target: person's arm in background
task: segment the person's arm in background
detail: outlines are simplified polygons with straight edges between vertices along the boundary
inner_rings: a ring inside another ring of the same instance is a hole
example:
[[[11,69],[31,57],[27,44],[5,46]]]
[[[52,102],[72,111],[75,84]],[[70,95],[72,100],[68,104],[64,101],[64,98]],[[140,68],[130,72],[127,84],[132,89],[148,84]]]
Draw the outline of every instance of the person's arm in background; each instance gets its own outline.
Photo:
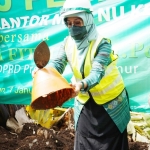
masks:
[[[61,74],[63,73],[67,64],[67,59],[64,48],[64,43],[66,42],[62,42],[60,46],[58,47],[60,48],[56,48],[53,50],[53,54],[51,59],[50,60],[49,64],[48,65],[54,68]]]
[[[92,68],[89,75],[85,78],[82,80],[85,84],[85,92],[89,90],[93,87],[98,84],[104,75],[105,73],[105,69],[109,64],[111,61],[110,57],[111,49],[111,44],[107,39],[103,39],[101,43],[98,48],[97,53],[92,63]]]

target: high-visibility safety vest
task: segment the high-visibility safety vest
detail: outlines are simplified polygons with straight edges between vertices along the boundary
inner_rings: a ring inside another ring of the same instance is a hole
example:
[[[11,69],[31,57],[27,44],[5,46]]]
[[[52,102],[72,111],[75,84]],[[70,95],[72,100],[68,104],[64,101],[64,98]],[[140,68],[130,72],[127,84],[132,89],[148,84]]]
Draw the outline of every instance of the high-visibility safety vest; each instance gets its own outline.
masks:
[[[94,87],[90,89],[90,92],[93,97],[93,98],[97,104],[103,104],[115,98],[123,91],[124,87],[124,83],[119,71],[116,65],[116,59],[117,59],[116,55],[112,54],[110,56],[112,60],[112,62],[107,66],[105,70],[105,74],[101,80],[99,84],[98,84]],[[80,71],[79,72],[77,57],[77,50],[75,42],[69,35],[66,40],[65,49],[68,61],[71,67],[75,78],[77,82],[81,81],[82,79],[82,75]],[[84,75],[85,77],[88,76],[92,67],[92,60],[93,60],[97,49],[100,43],[103,38],[99,35],[97,39],[98,40],[91,41],[85,60],[84,67]],[[77,98],[82,104],[86,103],[89,98],[89,96],[88,92],[82,93],[80,92],[77,97]]]

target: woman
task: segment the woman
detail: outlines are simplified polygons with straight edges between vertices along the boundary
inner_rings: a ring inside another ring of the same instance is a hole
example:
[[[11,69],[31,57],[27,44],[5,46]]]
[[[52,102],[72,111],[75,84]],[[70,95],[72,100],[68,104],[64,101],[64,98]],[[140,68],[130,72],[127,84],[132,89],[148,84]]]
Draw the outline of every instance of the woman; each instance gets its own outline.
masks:
[[[74,73],[75,81],[71,85],[74,89],[73,97],[75,97],[75,103],[74,107],[75,111],[75,127],[76,131],[75,140],[75,144],[74,149],[77,150],[128,150],[127,129],[126,131],[127,125],[130,119],[129,107],[125,89],[122,79],[116,66],[115,55],[112,54],[111,47],[111,43],[109,39],[104,38],[100,36],[96,29],[91,11],[91,5],[89,0],[75,0],[77,1],[66,0],[64,4],[61,12],[61,16],[63,16],[65,25],[67,26],[70,36],[66,37],[66,38],[58,51],[57,49],[55,53],[56,58],[51,58],[50,66],[54,67],[58,71],[62,74],[68,61]]]

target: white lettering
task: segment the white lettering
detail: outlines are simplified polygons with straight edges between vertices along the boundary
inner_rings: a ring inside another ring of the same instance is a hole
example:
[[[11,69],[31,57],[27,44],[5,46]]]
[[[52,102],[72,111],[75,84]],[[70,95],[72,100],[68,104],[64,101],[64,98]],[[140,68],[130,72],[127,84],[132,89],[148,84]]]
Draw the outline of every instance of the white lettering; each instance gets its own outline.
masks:
[[[52,21],[52,25],[59,24],[63,24],[63,19],[57,14],[56,14],[53,19]]]
[[[42,26],[42,25],[46,25],[44,26],[48,25],[48,23],[49,15],[42,15],[42,16],[41,20],[39,24]]]
[[[0,65],[0,72],[5,73],[6,73],[6,72],[10,74],[11,72],[11,74],[13,73],[16,74],[14,73],[19,73],[21,70],[21,66],[19,65],[2,65],[4,66]]]
[[[25,17],[21,17],[19,18],[23,20],[23,27],[27,26],[27,21],[28,23],[29,16],[23,16]]]
[[[15,65],[14,69],[14,73],[17,73],[21,70],[21,66],[19,65]]]
[[[108,7],[104,8],[99,8],[98,11],[98,19],[100,22],[104,20],[106,21],[110,21],[111,19],[117,19],[121,17],[124,17],[125,15],[125,8],[124,6],[120,6],[119,10],[120,8],[119,12],[117,7],[111,7],[113,8]],[[135,5],[131,5],[131,17],[138,17],[147,15],[150,16],[150,3],[146,4],[140,4],[136,7]],[[112,15],[112,18],[111,17]]]
[[[30,21],[29,26],[37,26],[40,20],[40,17],[36,15],[35,15],[31,17]]]
[[[16,21],[14,18],[10,18],[11,24],[12,24],[11,28],[14,28],[16,24],[16,27],[20,27],[20,21],[19,17],[16,17]]]
[[[30,74],[35,68],[34,67],[29,65],[26,65],[25,64],[23,73],[26,73],[28,70]]]
[[[110,8],[106,8],[105,11],[103,8],[99,8],[98,11],[98,20],[100,21],[104,20],[102,18],[103,16],[106,21],[110,21]]]
[[[9,28],[10,28],[10,24],[7,22],[5,18],[1,18],[1,27],[2,29]]]
[[[121,73],[125,73],[130,74],[135,73],[133,74],[137,73],[137,68],[140,66],[123,66],[125,67],[121,66],[118,66],[118,68],[120,72]]]

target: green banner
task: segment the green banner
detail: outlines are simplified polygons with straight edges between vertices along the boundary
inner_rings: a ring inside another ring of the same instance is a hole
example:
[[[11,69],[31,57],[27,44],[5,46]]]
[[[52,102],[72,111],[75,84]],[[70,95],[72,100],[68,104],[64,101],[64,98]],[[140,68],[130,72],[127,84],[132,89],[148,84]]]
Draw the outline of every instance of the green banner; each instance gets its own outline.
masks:
[[[68,33],[68,32],[59,15],[59,11],[65,1],[61,0],[37,0],[39,1],[27,0],[22,1],[14,0],[1,0],[0,3],[0,104],[20,104],[29,105],[31,101],[32,81],[33,80],[31,74],[35,66],[33,59],[33,55],[35,48],[41,41],[45,41],[48,45],[52,56],[55,52],[55,50]],[[118,67],[124,79],[125,84],[129,94],[131,110],[141,112],[150,112],[148,101],[150,94],[150,87],[149,89],[150,81],[149,77],[150,75],[150,66],[149,68],[150,60],[150,4],[149,0],[139,0],[141,1],[133,0],[91,0],[93,7],[93,14],[98,31],[105,37],[110,38],[112,42],[112,48],[119,57],[118,63]],[[70,69],[68,65],[64,73],[64,77],[69,81],[72,76]],[[62,106],[66,107],[73,107],[73,99],[67,102]]]

